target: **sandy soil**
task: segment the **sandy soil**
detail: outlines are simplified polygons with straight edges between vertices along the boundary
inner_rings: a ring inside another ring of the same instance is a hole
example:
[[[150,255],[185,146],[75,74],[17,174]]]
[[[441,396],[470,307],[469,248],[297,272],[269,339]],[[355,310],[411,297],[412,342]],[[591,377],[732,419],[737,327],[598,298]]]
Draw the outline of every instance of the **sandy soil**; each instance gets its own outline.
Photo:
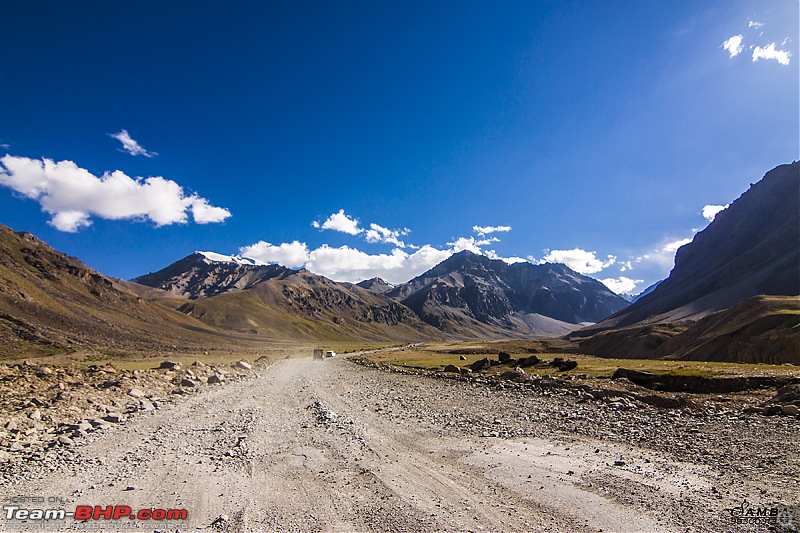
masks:
[[[551,393],[489,388],[478,384],[381,371],[338,358],[321,362],[308,359],[282,360],[245,380],[211,386],[179,402],[90,435],[73,446],[56,447],[41,454],[37,462],[6,468],[0,486],[4,506],[12,505],[11,497],[63,498],[63,503],[12,503],[21,508],[61,508],[72,511],[79,505],[188,510],[187,520],[155,520],[25,521],[0,517],[0,530],[88,531],[102,528],[112,531],[568,531],[768,531],[766,525],[732,525],[730,508],[797,505],[800,442],[797,419],[725,416],[707,420],[654,408],[617,412],[604,405],[577,403],[575,398]],[[800,520],[798,516],[776,529],[790,530]],[[735,433],[726,438],[723,427]]]

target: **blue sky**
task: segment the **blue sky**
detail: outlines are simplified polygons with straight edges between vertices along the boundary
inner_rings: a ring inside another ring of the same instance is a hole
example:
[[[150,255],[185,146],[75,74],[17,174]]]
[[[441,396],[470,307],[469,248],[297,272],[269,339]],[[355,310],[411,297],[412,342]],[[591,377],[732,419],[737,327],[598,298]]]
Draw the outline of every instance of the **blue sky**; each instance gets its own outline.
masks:
[[[773,167],[799,158],[798,1],[650,2],[266,2],[6,3],[0,43],[5,54],[0,70],[0,223],[33,233],[106,275],[127,278],[156,270],[196,250],[249,255],[349,281],[380,275],[394,282],[406,281],[459,249],[471,249],[495,257],[529,261],[560,260],[622,292],[637,292],[668,274],[676,247],[708,224],[703,207],[729,204]]]

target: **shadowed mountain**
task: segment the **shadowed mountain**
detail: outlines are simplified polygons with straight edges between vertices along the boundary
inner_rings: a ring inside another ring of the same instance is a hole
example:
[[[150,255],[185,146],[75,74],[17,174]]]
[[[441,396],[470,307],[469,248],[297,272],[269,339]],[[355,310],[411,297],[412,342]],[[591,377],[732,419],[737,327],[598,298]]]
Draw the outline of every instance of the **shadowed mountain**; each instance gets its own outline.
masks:
[[[580,351],[602,357],[625,358],[658,358],[707,361],[778,364],[789,363],[800,365],[800,297],[774,296],[762,296],[749,299],[729,309],[709,315],[696,322],[641,324],[600,332],[579,342]]]
[[[526,262],[509,264],[467,251],[463,251],[453,255],[432,269],[386,293],[410,308],[427,323],[449,334],[457,336],[486,336],[563,335],[583,324],[597,322],[628,305],[626,301],[612,292],[600,282],[579,274],[561,264],[534,265]]]
[[[155,273],[135,278],[135,282],[154,287],[191,300],[180,305],[177,309],[211,326],[273,339],[386,340],[413,340],[442,338],[441,333],[421,321],[410,309],[380,294],[350,283],[338,283],[304,270],[297,271],[277,265],[265,265],[250,259],[226,256],[209,252],[196,252]]]
[[[196,252],[156,272],[133,278],[133,282],[143,285],[156,288],[191,299],[213,296],[227,292],[245,289],[269,279],[284,277],[293,273],[293,270],[277,265],[260,264],[254,260],[225,256],[208,252]]]
[[[720,212],[707,228],[696,234],[692,242],[680,248],[676,254],[675,265],[669,276],[652,291],[625,309],[592,328],[582,331],[582,336],[606,329],[629,326],[640,322],[655,323],[701,318],[711,313],[725,309],[757,295],[800,295],[800,162],[775,167],[726,209]]]
[[[430,340],[443,338],[440,332],[423,322],[408,308],[383,296],[352,284],[338,283],[304,270],[300,270],[259,282],[245,289],[190,301],[181,306],[180,310],[212,326],[281,339],[376,340]]]
[[[134,350],[161,350],[174,347],[196,347],[238,342],[230,333],[217,331],[183,314],[150,302],[138,294],[136,290],[151,291],[127,282],[117,282],[94,271],[78,260],[59,252],[29,233],[16,232],[0,224],[0,356],[48,354],[86,349],[118,353]]]
[[[362,281],[356,284],[358,286],[365,289],[376,293],[383,294],[395,288],[395,285],[391,284],[379,277],[375,277],[370,279]]]

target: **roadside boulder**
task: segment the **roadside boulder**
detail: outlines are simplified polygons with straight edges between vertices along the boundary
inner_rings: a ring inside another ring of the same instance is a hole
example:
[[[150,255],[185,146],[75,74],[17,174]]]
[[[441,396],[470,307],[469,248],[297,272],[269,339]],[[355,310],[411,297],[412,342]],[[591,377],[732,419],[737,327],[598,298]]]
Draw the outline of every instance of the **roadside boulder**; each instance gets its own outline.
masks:
[[[175,370],[180,368],[180,363],[178,362],[166,360],[161,363],[159,368],[162,369]]]
[[[787,385],[778,389],[776,395],[771,399],[771,403],[785,405],[789,404],[800,405],[800,384],[795,383]]]
[[[243,360],[240,360],[234,365],[236,368],[248,371],[252,370],[252,365],[247,362]]]
[[[452,364],[449,364],[445,366],[443,371],[447,373],[460,373],[460,371],[458,367]]]
[[[472,363],[469,367],[473,371],[478,371],[486,369],[490,367],[492,362],[487,358],[483,358]]]
[[[799,407],[795,405],[783,405],[782,408],[782,414],[786,415],[795,416],[800,416],[800,407]]]
[[[566,371],[571,370],[577,367],[578,365],[577,361],[571,360],[564,360],[559,364],[558,369],[560,371]]]
[[[533,366],[539,363],[540,359],[534,355],[532,355],[527,357],[519,359],[518,365],[524,367]]]
[[[502,363],[506,363],[510,361],[511,357],[509,353],[504,351],[500,351],[498,354],[498,358],[501,364]]]

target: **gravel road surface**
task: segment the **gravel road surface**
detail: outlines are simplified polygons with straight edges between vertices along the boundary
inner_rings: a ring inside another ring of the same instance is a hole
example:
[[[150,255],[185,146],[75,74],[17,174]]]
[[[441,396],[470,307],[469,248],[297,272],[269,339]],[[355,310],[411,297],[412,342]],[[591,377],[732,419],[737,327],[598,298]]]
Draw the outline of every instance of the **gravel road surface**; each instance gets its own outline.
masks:
[[[205,386],[201,392],[97,433],[74,444],[43,451],[38,461],[5,471],[0,488],[5,507],[76,510],[77,506],[129,506],[133,515],[140,509],[187,510],[186,520],[144,520],[126,515],[117,520],[17,520],[4,511],[0,526],[3,531],[216,531],[587,531],[790,531],[798,522],[783,514],[783,525],[732,524],[732,509],[797,507],[800,471],[798,421],[790,417],[737,416],[731,413],[698,414],[646,406],[628,410],[579,400],[566,392],[494,387],[456,379],[440,379],[374,369],[338,358],[321,361],[306,359],[282,360],[242,381]]]

